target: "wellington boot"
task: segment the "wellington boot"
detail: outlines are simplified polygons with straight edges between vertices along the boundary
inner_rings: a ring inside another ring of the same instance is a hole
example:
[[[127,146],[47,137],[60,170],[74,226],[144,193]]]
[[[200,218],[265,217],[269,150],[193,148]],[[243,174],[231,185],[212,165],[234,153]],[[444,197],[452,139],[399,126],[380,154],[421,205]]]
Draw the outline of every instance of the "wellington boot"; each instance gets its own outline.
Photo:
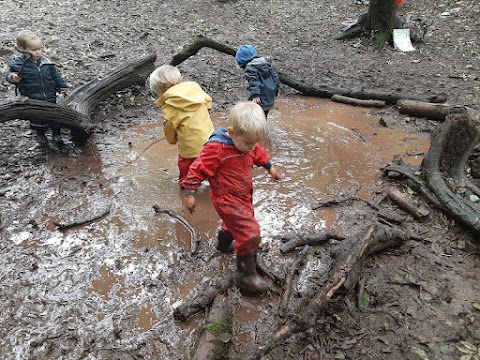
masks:
[[[257,273],[256,268],[256,255],[246,256],[237,256],[237,269],[238,273],[236,281],[236,285],[242,290],[253,293],[264,293],[272,288],[272,283],[268,280],[262,277]]]
[[[36,140],[40,147],[46,147],[48,144],[47,139],[45,135],[46,134],[38,133],[36,135]]]
[[[218,236],[217,249],[218,250],[226,254],[232,254],[234,251],[233,243],[234,239],[230,232],[222,229],[218,232]]]
[[[60,132],[53,132],[53,140],[55,144],[59,147],[62,147],[64,144],[64,142],[61,136]]]

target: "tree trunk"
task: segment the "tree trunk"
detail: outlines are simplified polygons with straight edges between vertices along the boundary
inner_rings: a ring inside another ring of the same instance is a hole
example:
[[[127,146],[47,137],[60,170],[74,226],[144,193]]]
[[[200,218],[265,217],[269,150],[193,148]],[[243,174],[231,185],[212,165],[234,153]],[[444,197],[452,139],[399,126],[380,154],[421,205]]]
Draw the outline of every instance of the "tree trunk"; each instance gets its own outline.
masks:
[[[395,13],[396,7],[395,0],[370,0],[369,7],[365,22],[365,27],[368,33],[372,35],[376,43],[381,44],[385,44],[389,42],[391,37],[392,31],[396,24],[396,18]]]

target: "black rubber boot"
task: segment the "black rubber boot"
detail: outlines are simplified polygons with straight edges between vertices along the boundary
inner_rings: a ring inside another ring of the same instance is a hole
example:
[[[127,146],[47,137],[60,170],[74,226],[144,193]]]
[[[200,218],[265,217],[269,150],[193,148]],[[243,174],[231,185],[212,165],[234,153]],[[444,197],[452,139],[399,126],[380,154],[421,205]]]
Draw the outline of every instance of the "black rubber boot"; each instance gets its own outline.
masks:
[[[246,256],[237,256],[237,270],[238,272],[236,281],[236,285],[242,290],[252,293],[264,293],[272,288],[272,283],[259,275],[256,270],[256,255]]]
[[[30,128],[36,132],[36,136],[35,138],[38,144],[42,147],[46,147],[48,144],[47,138],[46,138],[45,134],[48,128],[49,127],[45,124],[39,123],[30,123]]]
[[[51,128],[53,129],[52,130],[53,140],[56,145],[60,147],[64,146],[64,142],[61,136],[61,130],[59,127],[55,126]]]
[[[218,232],[218,236],[217,238],[218,240],[216,249],[226,254],[230,254],[234,252],[234,250],[233,243],[234,239],[230,232],[222,229]]]

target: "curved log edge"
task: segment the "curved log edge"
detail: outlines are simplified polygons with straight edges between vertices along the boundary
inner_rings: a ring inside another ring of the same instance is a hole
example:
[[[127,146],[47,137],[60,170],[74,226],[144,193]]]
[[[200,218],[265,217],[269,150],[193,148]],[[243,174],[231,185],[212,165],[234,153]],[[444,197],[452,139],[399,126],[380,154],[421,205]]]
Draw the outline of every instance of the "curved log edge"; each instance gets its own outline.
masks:
[[[430,148],[419,169],[400,163],[392,162],[383,169],[386,176],[398,180],[398,173],[409,182],[409,186],[422,195],[437,209],[445,213],[474,232],[476,235],[480,234],[480,206],[477,200],[480,190],[467,175],[466,170],[469,158],[480,141],[480,114],[466,107],[453,107],[449,109],[445,120],[432,135]],[[474,242],[480,245],[480,240],[475,235]]]
[[[137,61],[129,63],[122,67],[107,74],[104,79],[92,81],[74,90],[71,95],[55,104],[22,97],[16,100],[0,103],[0,123],[15,119],[29,120],[50,125],[53,123],[69,129],[73,140],[78,146],[84,146],[92,132],[93,126],[90,118],[97,105],[112,94],[120,90],[136,84],[144,84],[150,73],[154,70],[155,54],[151,54]]]

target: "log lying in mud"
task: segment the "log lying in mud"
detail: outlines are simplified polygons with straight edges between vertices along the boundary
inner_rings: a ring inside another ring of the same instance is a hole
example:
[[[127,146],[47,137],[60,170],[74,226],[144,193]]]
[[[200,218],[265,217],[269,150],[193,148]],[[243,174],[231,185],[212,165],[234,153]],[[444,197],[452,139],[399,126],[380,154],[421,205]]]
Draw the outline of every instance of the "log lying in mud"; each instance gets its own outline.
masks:
[[[386,105],[385,101],[381,100],[363,100],[336,94],[332,96],[331,100],[335,102],[342,103],[355,106],[369,107],[373,107],[380,108],[387,106]]]
[[[70,96],[60,100],[58,104],[52,104],[47,102],[29,99],[24,97],[0,104],[0,123],[15,119],[30,120],[49,125],[56,124],[62,127],[70,129],[73,141],[80,146],[84,145],[92,132],[93,126],[90,118],[93,112],[100,102],[105,100],[111,95],[120,90],[136,84],[144,84],[147,77],[153,71],[156,55],[150,55],[135,62],[130,63],[119,69],[107,74],[104,79],[92,81],[74,90]]]
[[[335,95],[343,96],[365,100],[378,100],[383,101],[387,104],[394,105],[400,100],[408,99],[412,100],[437,103],[442,103],[446,101],[446,95],[441,95],[423,96],[398,93],[389,93],[337,88],[321,84],[319,85],[309,85],[302,79],[297,79],[281,72],[277,70],[281,82],[307,96],[330,98]],[[232,56],[236,55],[236,48],[218,42],[203,36],[197,36],[191,44],[185,46],[182,51],[176,54],[169,64],[176,66],[186,60],[190,57],[196,55],[202,48],[207,47]]]
[[[188,320],[193,315],[205,309],[210,305],[217,295],[224,293],[227,289],[233,285],[233,280],[230,276],[226,276],[219,279],[209,280],[198,285],[198,286],[195,290],[195,295],[190,299],[175,309],[173,315],[175,320],[183,322]]]
[[[412,199],[410,199],[408,195],[403,193],[399,190],[395,188],[391,188],[388,192],[388,196],[390,200],[394,202],[400,208],[411,215],[417,220],[422,221],[429,215],[430,211],[424,207],[419,205],[415,205]]]
[[[60,105],[68,107],[88,117],[90,117],[100,102],[104,101],[110,96],[123,89],[135,85],[144,85],[146,80],[155,67],[154,63],[156,59],[156,54],[151,54],[136,61],[128,63],[124,66],[109,73],[102,80],[93,80],[76,89],[67,97],[60,102]]]
[[[320,313],[328,307],[329,300],[339,293],[341,289],[352,290],[358,281],[360,272],[366,259],[376,253],[401,246],[408,237],[404,232],[396,228],[375,225],[365,231],[350,237],[339,243],[331,250],[336,261],[332,269],[328,280],[314,298],[305,301],[294,314],[289,314],[287,323],[271,334],[265,342],[250,352],[246,358],[250,360],[259,360],[294,334],[306,331],[315,325],[316,320]]]
[[[226,297],[222,295],[215,296],[215,298],[209,311],[208,318],[208,322],[204,327],[204,333],[201,339],[193,357],[192,360],[205,360],[224,359],[228,353],[232,331],[232,322],[234,313],[233,308]]]
[[[39,124],[43,124],[50,125],[50,123],[54,123],[66,128],[70,129],[72,138],[76,144],[80,146],[85,144],[91,132],[92,126],[88,117],[72,109],[55,104],[37,100],[30,99],[25,97],[22,97],[16,100],[0,104],[0,122],[4,122],[16,119],[29,120]]]
[[[442,104],[410,100],[401,100],[395,105],[398,109],[399,113],[416,117],[421,118],[425,118],[440,121],[444,121],[448,113],[449,107],[448,105]]]

